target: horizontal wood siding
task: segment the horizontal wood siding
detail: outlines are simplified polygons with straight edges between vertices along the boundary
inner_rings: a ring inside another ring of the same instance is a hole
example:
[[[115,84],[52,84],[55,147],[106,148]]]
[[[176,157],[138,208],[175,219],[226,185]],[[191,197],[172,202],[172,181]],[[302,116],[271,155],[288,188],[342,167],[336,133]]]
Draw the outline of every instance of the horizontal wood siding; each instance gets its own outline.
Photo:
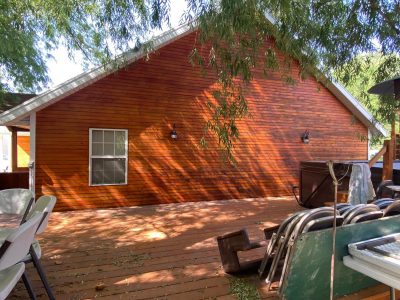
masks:
[[[212,91],[216,88],[215,80],[209,73],[207,77],[202,76],[199,70],[188,63],[188,55],[193,44],[194,33],[163,48],[148,61],[142,60],[85,88],[37,113],[36,164],[36,190],[38,194],[55,194],[59,200],[57,206],[58,210],[177,202],[288,195],[292,185],[298,184],[299,162],[303,160],[348,159],[367,159],[367,141],[360,141],[360,135],[367,136],[367,128],[354,119],[351,114],[331,93],[314,79],[310,78],[293,86],[283,83],[279,73],[273,73],[267,79],[259,71],[248,89],[247,96],[252,117],[239,122],[240,139],[235,145],[236,166],[223,164],[215,139],[208,136],[209,146],[205,151],[198,146],[204,130],[204,126],[210,115],[205,103],[212,99]],[[89,128],[115,128],[128,129],[129,149],[128,184],[120,186],[104,186],[90,187],[88,169]],[[307,146],[299,138],[307,128],[310,132],[311,142]],[[175,122],[179,140],[172,140],[169,135]],[[298,74],[295,67],[292,74]]]

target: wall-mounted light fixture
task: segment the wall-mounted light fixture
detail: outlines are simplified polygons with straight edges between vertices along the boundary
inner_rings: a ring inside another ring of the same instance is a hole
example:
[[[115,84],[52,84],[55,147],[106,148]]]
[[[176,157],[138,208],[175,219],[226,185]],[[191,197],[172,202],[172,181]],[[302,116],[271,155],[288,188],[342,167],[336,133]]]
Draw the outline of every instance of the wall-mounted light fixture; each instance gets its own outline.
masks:
[[[176,140],[178,137],[176,130],[176,125],[174,122],[173,127],[173,129],[170,134],[171,138],[174,140]]]
[[[310,132],[307,130],[302,134],[301,139],[304,144],[308,144],[310,141]]]

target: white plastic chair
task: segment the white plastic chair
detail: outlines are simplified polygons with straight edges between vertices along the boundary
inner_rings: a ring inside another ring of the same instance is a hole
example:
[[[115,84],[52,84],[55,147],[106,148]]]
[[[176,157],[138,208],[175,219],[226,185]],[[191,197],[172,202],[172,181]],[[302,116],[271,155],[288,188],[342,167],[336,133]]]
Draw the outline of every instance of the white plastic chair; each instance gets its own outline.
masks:
[[[37,213],[32,216],[29,220],[13,231],[9,234],[0,247],[0,300],[4,299],[8,296],[19,280],[22,278],[31,299],[36,299],[35,295],[30,284],[25,271],[25,265],[22,261],[27,254],[30,248],[36,232],[43,217],[43,214]]]
[[[48,225],[48,221],[57,201],[57,197],[50,195],[45,195],[40,197],[39,197],[36,202],[33,206],[31,210],[27,215],[27,219],[30,219],[34,214],[39,212],[44,214],[44,217],[36,233],[36,234],[40,234],[44,232]]]
[[[22,216],[22,222],[24,221],[28,213],[33,202],[34,196],[30,190],[26,189],[18,188],[13,189],[0,190],[0,214],[14,214]]]
[[[40,197],[32,208],[27,217],[29,221],[31,217],[38,213],[43,213],[43,218],[38,227],[36,234],[40,234],[44,232],[47,227],[50,216],[53,210],[57,200],[55,196],[47,195]],[[38,241],[34,240],[30,248],[29,253],[25,258],[24,261],[26,263],[34,262],[33,263],[39,275],[48,295],[49,299],[55,299],[40,261],[41,255],[42,253],[40,245]]]

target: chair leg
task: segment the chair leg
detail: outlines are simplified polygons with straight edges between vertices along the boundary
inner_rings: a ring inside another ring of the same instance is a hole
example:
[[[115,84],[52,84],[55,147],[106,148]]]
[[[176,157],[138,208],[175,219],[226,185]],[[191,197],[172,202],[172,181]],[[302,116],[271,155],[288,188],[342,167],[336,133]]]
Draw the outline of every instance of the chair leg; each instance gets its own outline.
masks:
[[[35,300],[37,299],[34,292],[29,280],[27,276],[26,270],[22,275],[22,279],[25,286],[28,292],[30,299]]]
[[[39,259],[36,254],[36,253],[33,248],[34,247],[31,247],[30,252],[32,260],[33,263],[36,269],[45,288],[47,294],[50,300],[55,300],[55,297],[47,280],[47,278],[44,271]]]

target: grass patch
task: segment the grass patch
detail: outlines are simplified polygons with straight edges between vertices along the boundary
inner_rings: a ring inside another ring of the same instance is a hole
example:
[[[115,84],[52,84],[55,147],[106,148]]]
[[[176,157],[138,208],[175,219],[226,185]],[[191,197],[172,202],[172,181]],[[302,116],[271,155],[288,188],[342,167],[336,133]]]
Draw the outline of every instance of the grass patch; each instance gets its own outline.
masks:
[[[229,280],[230,286],[230,290],[231,294],[235,296],[239,300],[260,300],[261,298],[257,288],[254,284],[251,279],[234,278],[230,278]]]
[[[142,266],[144,261],[150,258],[148,254],[136,254],[133,252],[129,252],[128,254],[117,256],[114,257],[112,261],[113,264],[120,267],[121,266],[137,265]]]

